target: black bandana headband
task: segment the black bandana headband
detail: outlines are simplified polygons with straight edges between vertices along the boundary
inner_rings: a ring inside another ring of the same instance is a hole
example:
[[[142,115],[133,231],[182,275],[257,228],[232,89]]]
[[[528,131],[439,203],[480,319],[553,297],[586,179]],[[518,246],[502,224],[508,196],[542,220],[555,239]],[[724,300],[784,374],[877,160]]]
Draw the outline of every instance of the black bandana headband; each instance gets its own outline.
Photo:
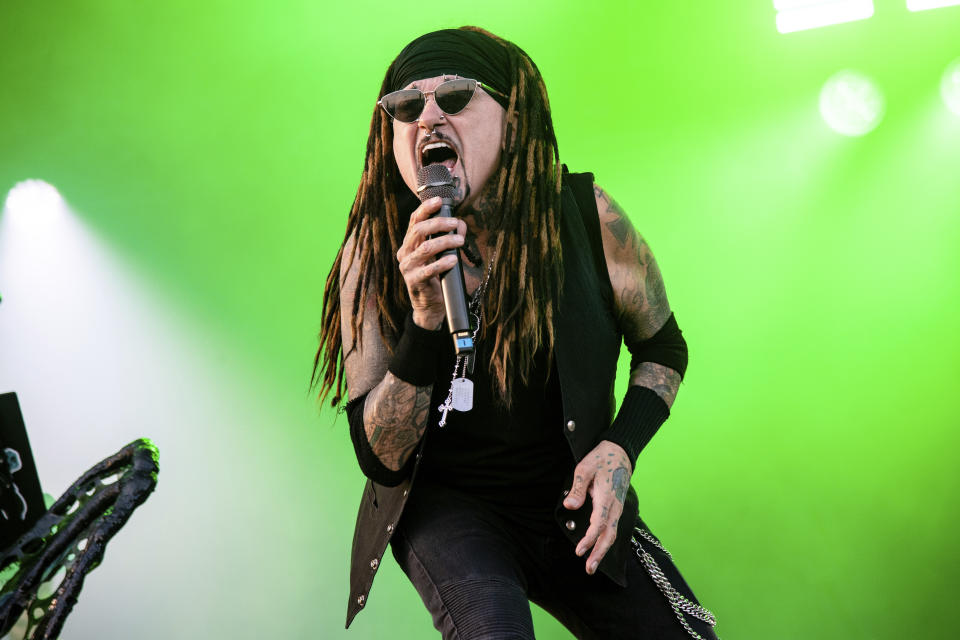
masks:
[[[392,65],[387,84],[390,92],[402,89],[414,81],[444,75],[456,75],[477,80],[508,96],[511,88],[511,71],[508,53],[502,45],[488,36],[479,32],[459,29],[445,29],[426,34],[414,40],[402,50]],[[490,94],[505,110],[508,106],[508,99],[494,94]]]

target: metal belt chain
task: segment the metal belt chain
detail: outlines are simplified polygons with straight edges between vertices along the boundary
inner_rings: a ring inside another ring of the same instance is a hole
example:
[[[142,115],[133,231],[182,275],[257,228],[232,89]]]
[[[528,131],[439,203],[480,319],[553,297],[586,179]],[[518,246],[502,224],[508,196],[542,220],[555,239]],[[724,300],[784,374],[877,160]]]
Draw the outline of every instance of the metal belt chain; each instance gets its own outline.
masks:
[[[667,599],[680,623],[690,636],[696,640],[705,640],[689,624],[683,615],[685,613],[707,623],[712,627],[716,625],[716,617],[712,612],[690,600],[675,589],[658,565],[652,555],[643,548],[638,537],[639,536],[659,549],[672,559],[671,554],[653,535],[638,526],[634,528],[635,535],[631,538],[631,542],[640,563],[648,573],[656,585]]]

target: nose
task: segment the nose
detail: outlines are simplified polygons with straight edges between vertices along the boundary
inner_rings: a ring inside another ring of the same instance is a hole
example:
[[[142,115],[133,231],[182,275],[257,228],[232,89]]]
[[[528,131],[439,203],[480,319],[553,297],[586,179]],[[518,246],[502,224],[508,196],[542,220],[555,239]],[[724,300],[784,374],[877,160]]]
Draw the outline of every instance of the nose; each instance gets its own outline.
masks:
[[[445,118],[443,111],[439,108],[433,95],[428,95],[425,100],[425,105],[418,122],[420,127],[429,132],[441,124]]]

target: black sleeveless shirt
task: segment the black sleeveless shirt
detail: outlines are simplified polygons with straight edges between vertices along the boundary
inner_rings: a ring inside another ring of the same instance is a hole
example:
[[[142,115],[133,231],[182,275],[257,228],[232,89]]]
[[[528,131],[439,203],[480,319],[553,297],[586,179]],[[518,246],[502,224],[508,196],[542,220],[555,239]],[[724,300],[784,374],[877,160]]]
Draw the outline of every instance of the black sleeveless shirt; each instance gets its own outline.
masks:
[[[558,425],[562,419],[562,406],[557,372],[547,369],[545,353],[538,352],[528,384],[515,387],[512,408],[508,410],[495,400],[493,387],[485,363],[490,359],[490,342],[478,336],[477,364],[470,378],[474,383],[473,409],[468,412],[449,411],[444,427],[438,426],[440,415],[438,408],[447,397],[455,359],[453,347],[449,342],[438,368],[443,374],[434,386],[427,437],[417,483],[434,484],[465,493],[522,523],[540,530],[554,531],[552,512],[564,481],[575,466],[568,445]]]
[[[575,465],[568,442],[558,427],[563,421],[563,408],[556,362],[548,370],[546,354],[540,350],[536,355],[528,382],[522,386],[516,376],[511,409],[496,401],[494,388],[486,366],[491,357],[491,340],[481,334],[477,338],[476,366],[470,378],[474,384],[473,410],[466,412],[449,411],[444,427],[439,427],[440,413],[438,408],[445,400],[449,391],[455,359],[453,344],[449,341],[438,360],[437,375],[431,398],[431,411],[423,456],[418,473],[418,483],[434,484],[465,493],[519,524],[553,534],[557,528],[553,517],[554,508]],[[603,250],[598,238],[591,237],[591,248],[602,260]]]

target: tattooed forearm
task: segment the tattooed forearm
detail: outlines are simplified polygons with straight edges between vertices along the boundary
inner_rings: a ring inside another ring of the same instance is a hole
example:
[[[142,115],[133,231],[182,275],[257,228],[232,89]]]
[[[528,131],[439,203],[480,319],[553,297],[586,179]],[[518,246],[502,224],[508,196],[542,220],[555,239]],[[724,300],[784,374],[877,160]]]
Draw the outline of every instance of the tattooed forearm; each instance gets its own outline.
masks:
[[[428,421],[432,385],[418,387],[405,382],[388,372],[381,383],[372,389],[367,397],[364,407],[364,424],[368,440],[374,452],[385,466],[394,471],[399,470],[407,461],[419,442]]]
[[[631,373],[630,384],[649,388],[658,394],[668,406],[672,407],[678,391],[681,380],[679,373],[668,367],[656,363],[642,362]]]

